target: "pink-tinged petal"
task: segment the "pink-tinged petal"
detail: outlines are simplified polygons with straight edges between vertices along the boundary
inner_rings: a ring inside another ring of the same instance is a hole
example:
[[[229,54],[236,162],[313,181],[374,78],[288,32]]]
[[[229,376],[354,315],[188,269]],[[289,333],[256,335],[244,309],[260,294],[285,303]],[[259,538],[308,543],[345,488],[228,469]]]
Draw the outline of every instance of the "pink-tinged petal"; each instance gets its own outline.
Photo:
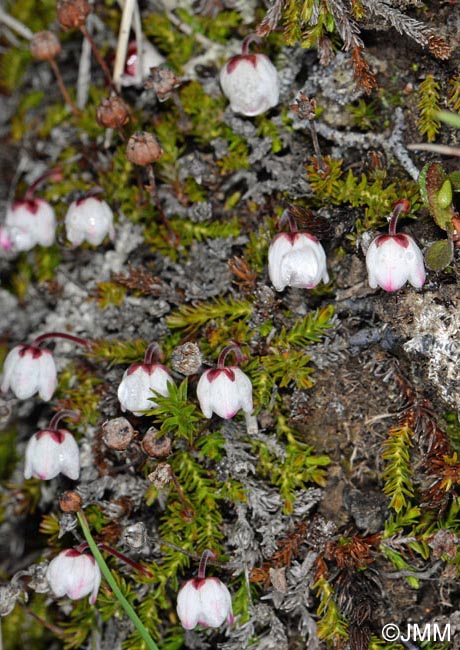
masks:
[[[182,625],[186,629],[193,629],[197,625],[201,610],[201,603],[197,591],[193,586],[193,581],[187,581],[181,588],[178,594],[177,601],[177,613]]]
[[[166,398],[169,394],[169,385],[175,383],[171,376],[161,364],[154,364],[154,369],[149,378],[149,395],[147,396],[148,406],[148,410],[158,406],[157,402],[155,402],[153,393],[151,392],[158,393]]]
[[[242,371],[238,368],[234,368],[239,395],[240,401],[240,406],[243,411],[247,413],[252,413],[253,409],[252,385],[251,381],[247,375]]]
[[[60,445],[58,450],[59,456],[59,460],[60,472],[73,480],[77,480],[79,478],[80,468],[80,458],[78,445],[71,433],[64,430],[65,436],[64,442]]]
[[[199,380],[197,387],[197,397],[202,411],[205,417],[209,419],[211,418],[213,412],[211,402],[211,382],[209,381],[208,374],[210,371],[208,370],[202,374]]]
[[[59,457],[60,449],[60,445],[55,441],[51,435],[47,434],[39,438],[37,432],[29,442],[26,451],[26,457],[29,452],[31,458],[32,476],[45,480],[50,480],[56,477],[60,471],[60,461]],[[32,444],[34,437],[36,442]]]
[[[55,363],[51,352],[43,348],[42,353],[38,360],[39,366],[39,378],[38,391],[41,398],[45,401],[49,401],[52,397],[55,391],[57,384],[57,372]]]
[[[25,457],[24,474],[25,479],[30,479],[34,474],[33,465],[33,461],[36,456],[36,452],[37,440],[34,434],[30,439],[26,447],[25,453]]]
[[[40,368],[38,358],[34,358],[31,348],[27,348],[24,354],[18,360],[13,370],[10,380],[10,387],[18,399],[28,399],[38,391],[40,372]]]
[[[23,346],[15,346],[8,354],[4,362],[3,369],[3,375],[1,387],[1,392],[6,392],[10,389],[11,385],[11,379],[15,368],[20,358],[20,352],[23,348]]]
[[[270,280],[277,291],[282,291],[288,285],[282,272],[282,266],[284,257],[293,250],[293,242],[289,233],[279,233],[273,240],[269,248],[268,257],[268,269]]]
[[[140,417],[146,411],[152,408],[151,402],[147,399],[151,396],[150,389],[150,377],[140,364],[132,373],[129,367],[124,374],[118,390],[118,397],[123,411],[127,410]]]

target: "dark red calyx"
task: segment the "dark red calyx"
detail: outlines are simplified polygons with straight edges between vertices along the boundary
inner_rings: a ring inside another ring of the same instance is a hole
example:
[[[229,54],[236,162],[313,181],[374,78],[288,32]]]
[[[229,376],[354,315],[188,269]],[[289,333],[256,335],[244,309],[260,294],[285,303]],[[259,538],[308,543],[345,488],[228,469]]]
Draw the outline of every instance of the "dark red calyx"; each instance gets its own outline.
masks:
[[[34,359],[39,358],[44,352],[44,350],[43,350],[37,346],[32,346],[22,345],[18,356],[23,357],[27,354],[31,354]]]
[[[227,73],[231,74],[236,68],[240,62],[244,60],[251,64],[255,69],[257,65],[257,54],[249,54],[247,55],[238,55],[231,57],[227,63],[226,69]]]
[[[197,590],[199,590],[205,584],[206,580],[205,578],[194,578],[190,581],[192,582],[192,586]]]
[[[381,235],[376,238],[375,243],[378,248],[387,241],[391,239],[395,241],[399,245],[407,249],[409,245],[409,239],[407,235],[403,234],[398,234],[394,235]]]
[[[40,206],[41,200],[32,198],[34,199],[24,199],[13,202],[13,210],[16,210],[22,207],[26,208],[29,213],[34,214],[38,212]]]
[[[67,432],[68,431],[62,430],[58,430],[49,429],[45,430],[41,430],[35,434],[36,438],[39,440],[46,435],[50,436],[55,443],[61,444],[64,442]]]
[[[224,373],[232,382],[235,381],[235,374],[232,368],[218,368],[207,371],[207,377],[209,382],[211,383],[219,377],[220,373]]]

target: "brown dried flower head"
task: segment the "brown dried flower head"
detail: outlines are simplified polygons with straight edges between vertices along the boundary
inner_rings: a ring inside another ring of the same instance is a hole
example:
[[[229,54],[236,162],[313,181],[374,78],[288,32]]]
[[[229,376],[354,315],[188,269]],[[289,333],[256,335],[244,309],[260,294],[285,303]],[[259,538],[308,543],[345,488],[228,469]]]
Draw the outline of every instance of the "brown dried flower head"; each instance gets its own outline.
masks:
[[[108,99],[103,99],[96,112],[96,120],[100,126],[108,128],[119,128],[129,122],[130,118],[129,108],[121,98],[117,96],[114,96]]]
[[[150,68],[150,76],[143,86],[146,88],[153,88],[160,102],[166,101],[171,95],[174,90],[179,87],[181,83],[174,71],[167,67],[163,66],[159,66]]]
[[[112,449],[119,451],[125,450],[130,446],[135,434],[134,429],[129,421],[123,417],[120,417],[105,421],[102,425],[102,438],[106,446]]]
[[[85,23],[87,17],[92,11],[90,4],[85,0],[59,0],[57,7],[57,15],[59,23],[62,29],[67,30],[80,27]]]
[[[145,434],[141,444],[143,451],[149,456],[153,458],[165,458],[171,453],[172,443],[170,437],[159,437],[159,431],[153,427],[150,427]]]
[[[144,166],[157,161],[162,157],[163,151],[158,141],[155,136],[147,132],[137,132],[131,136],[128,142],[126,150],[126,155],[129,161],[140,166]]]
[[[82,500],[81,496],[77,492],[73,491],[67,491],[62,494],[60,501],[60,507],[63,512],[69,513],[73,513],[77,512],[81,510]]]
[[[30,50],[33,57],[38,60],[45,61],[49,61],[57,57],[60,53],[62,49],[60,42],[56,35],[50,31],[45,30],[36,33],[33,36],[30,43]]]

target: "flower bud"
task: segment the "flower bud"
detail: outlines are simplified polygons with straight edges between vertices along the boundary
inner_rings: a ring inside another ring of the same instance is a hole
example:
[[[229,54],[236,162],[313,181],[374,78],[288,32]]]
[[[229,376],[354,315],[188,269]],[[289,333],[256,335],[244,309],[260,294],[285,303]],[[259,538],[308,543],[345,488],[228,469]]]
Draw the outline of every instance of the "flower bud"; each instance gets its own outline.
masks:
[[[254,116],[265,112],[279,103],[279,81],[277,71],[267,56],[260,53],[249,53],[243,45],[243,54],[231,58],[223,67],[220,74],[220,82],[224,95],[229,99],[231,108],[234,112],[249,116]]]
[[[3,377],[1,387],[1,392],[7,392],[10,388],[18,399],[28,399],[37,392],[44,401],[49,401],[54,393],[57,383],[57,371],[51,351],[34,346],[18,345],[9,352],[5,360],[3,368]]]
[[[158,141],[154,135],[147,132],[137,132],[130,137],[126,149],[126,155],[129,161],[140,166],[144,166],[157,161],[162,157],[163,151]]]
[[[79,448],[73,436],[69,431],[62,429],[40,430],[32,436],[27,445],[25,453],[25,464],[24,475],[27,480],[32,477],[49,480],[61,473],[73,480],[78,480],[80,468]]]
[[[398,291],[408,280],[414,288],[421,288],[425,281],[425,271],[423,255],[412,237],[406,234],[381,234],[374,239],[367,250],[366,259],[369,284],[372,289],[378,286],[389,292]]]
[[[85,0],[59,0],[57,7],[57,18],[62,29],[67,30],[83,26],[87,17],[92,11],[90,4]]]
[[[228,419],[233,418],[240,409],[247,413],[251,413],[253,409],[252,390],[252,385],[250,380],[247,376],[240,368],[234,366],[207,370],[200,378],[197,388],[197,395],[201,409],[206,418],[211,418],[213,412],[223,418]]]
[[[306,232],[293,232],[289,233],[279,233],[273,240],[269,248],[268,257],[268,269],[271,282],[277,291],[283,291],[286,286],[311,289],[317,286],[321,280],[327,284],[329,278],[326,266],[326,256],[323,248],[316,237]]]
[[[177,614],[184,628],[189,630],[194,628],[199,624],[208,627],[218,628],[226,621],[228,625],[232,624],[234,619],[232,609],[231,593],[222,581],[214,577],[207,578],[196,578],[186,581],[178,593],[177,602]]]
[[[83,553],[76,549],[68,549],[63,551],[51,561],[48,567],[46,576],[52,590],[57,597],[61,597],[65,595],[74,600],[77,600],[90,594],[89,600],[91,604],[95,604],[101,580],[101,572],[93,556],[87,553]]]
[[[115,232],[113,226],[113,212],[107,203],[101,199],[94,196],[89,196],[75,201],[70,205],[65,218],[65,222],[67,237],[70,242],[77,246],[86,241],[93,245],[100,245],[108,234],[112,241],[115,237]]]
[[[122,411],[130,411],[135,415],[142,416],[144,412],[154,408],[158,405],[154,400],[154,391],[164,396],[168,396],[168,388],[169,384],[174,382],[166,367],[158,363],[137,363],[130,366],[125,372],[118,389],[118,398],[121,405]]]
[[[103,127],[117,129],[129,122],[130,118],[130,114],[129,109],[125,102],[118,96],[114,96],[107,99],[103,99],[96,112],[96,119],[99,125]]]
[[[46,30],[45,31],[41,31],[34,34],[30,42],[30,50],[33,57],[38,60],[45,61],[49,61],[56,58],[60,53],[62,49],[60,42],[56,35],[50,31]]]
[[[56,219],[54,210],[49,203],[41,199],[34,198],[29,200],[23,200],[17,201],[7,208],[5,223],[5,233],[11,243],[11,248],[16,251],[21,252],[30,250],[37,245],[48,247],[54,243],[56,227]]]

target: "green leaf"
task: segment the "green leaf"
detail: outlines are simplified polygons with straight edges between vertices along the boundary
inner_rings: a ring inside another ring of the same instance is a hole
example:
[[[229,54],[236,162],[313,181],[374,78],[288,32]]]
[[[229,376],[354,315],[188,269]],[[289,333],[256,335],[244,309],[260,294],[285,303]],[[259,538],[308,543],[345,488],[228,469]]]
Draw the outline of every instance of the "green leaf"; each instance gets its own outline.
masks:
[[[438,120],[440,120],[446,124],[455,128],[460,128],[460,115],[453,113],[449,111],[438,111],[435,115]]]
[[[452,261],[454,252],[452,240],[445,239],[447,240],[441,240],[436,242],[428,248],[425,254],[425,258],[426,266],[431,270],[436,271],[440,271],[447,267]]]
[[[441,195],[441,203],[439,199],[439,193],[442,189],[447,178],[445,171],[440,163],[430,163],[423,168],[419,178],[420,189],[422,198],[425,204],[429,209],[432,216],[435,222],[439,227],[448,232],[452,229],[452,218],[454,215],[454,210],[451,203],[446,207],[442,207],[443,199],[443,195]]]

